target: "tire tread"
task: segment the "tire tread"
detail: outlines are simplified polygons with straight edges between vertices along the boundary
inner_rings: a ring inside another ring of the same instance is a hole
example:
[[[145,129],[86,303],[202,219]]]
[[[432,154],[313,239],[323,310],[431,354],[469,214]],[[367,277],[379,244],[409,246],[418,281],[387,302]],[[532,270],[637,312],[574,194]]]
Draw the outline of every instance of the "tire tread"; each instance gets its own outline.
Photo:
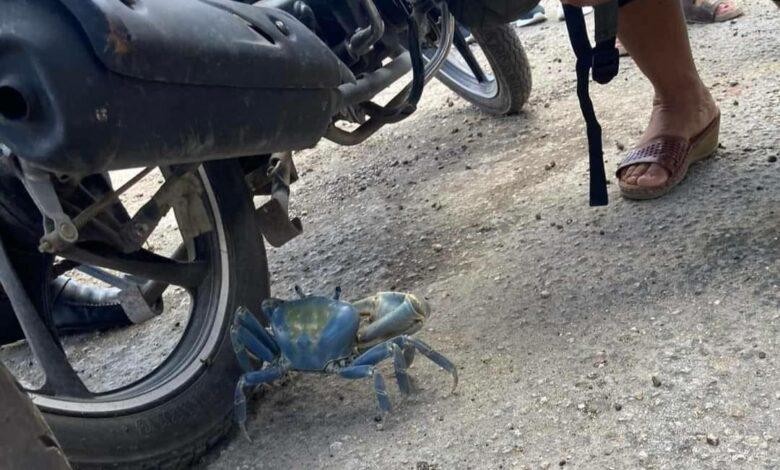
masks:
[[[520,112],[530,96],[532,85],[532,75],[529,61],[521,41],[513,27],[507,24],[501,24],[474,28],[471,31],[488,60],[498,83],[499,91],[497,96],[488,99],[474,94],[456,82],[442,75],[437,77],[451,90],[483,111],[496,115],[510,115]]]

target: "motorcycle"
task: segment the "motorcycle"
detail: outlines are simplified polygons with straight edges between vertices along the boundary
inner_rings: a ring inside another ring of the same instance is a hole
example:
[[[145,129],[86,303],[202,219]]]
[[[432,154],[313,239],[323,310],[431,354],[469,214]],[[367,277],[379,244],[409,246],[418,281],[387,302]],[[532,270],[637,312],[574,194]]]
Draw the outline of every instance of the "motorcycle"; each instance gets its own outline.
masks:
[[[509,24],[472,27],[475,45],[470,45],[444,0],[263,0],[256,3],[224,0],[4,0],[0,26],[0,328],[3,344],[23,338],[41,372],[36,378],[22,377],[27,359],[8,364],[45,417],[70,460],[79,467],[184,467],[199,457],[232,428],[233,388],[240,373],[227,331],[237,306],[260,305],[271,289],[264,243],[279,247],[302,233],[302,222],[288,214],[290,187],[298,178],[292,152],[314,146],[323,138],[342,145],[359,145],[385,126],[402,121],[415,111],[427,82],[434,77],[482,110],[496,115],[519,112],[532,89],[530,68],[520,40]],[[187,299],[177,337],[157,363],[142,371],[119,369],[127,379],[112,386],[96,385],[85,372],[90,354],[76,368],[67,335],[98,324],[106,314],[119,315],[126,324],[139,324],[157,318],[181,297]],[[174,232],[179,243],[165,247],[158,234]],[[268,201],[255,209],[253,196],[263,195]],[[156,189],[137,185],[152,179]],[[397,85],[410,74],[409,84]]]

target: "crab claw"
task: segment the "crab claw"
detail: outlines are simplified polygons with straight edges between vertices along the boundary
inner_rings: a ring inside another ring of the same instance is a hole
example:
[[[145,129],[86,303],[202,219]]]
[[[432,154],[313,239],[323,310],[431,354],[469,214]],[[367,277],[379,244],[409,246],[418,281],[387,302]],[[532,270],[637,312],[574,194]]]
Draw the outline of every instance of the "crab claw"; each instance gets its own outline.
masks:
[[[361,349],[401,335],[410,335],[420,330],[424,322],[430,314],[430,307],[426,302],[411,294],[396,292],[383,292],[358,301],[352,304],[358,311],[362,319],[366,320],[365,324],[359,329],[358,338]]]

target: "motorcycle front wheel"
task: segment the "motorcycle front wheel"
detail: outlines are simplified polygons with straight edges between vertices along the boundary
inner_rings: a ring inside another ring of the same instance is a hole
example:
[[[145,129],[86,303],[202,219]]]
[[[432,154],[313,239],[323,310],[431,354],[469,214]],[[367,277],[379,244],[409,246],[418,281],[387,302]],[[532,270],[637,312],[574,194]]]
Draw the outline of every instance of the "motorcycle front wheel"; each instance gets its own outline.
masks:
[[[166,297],[166,304],[174,304],[155,320],[108,332],[60,339],[71,366],[88,389],[88,394],[74,398],[51,389],[35,389],[36,375],[28,373],[34,363],[24,342],[5,347],[0,357],[28,392],[48,423],[68,458],[78,468],[187,468],[232,428],[233,394],[240,372],[229,338],[229,330],[235,308],[243,305],[255,311],[269,294],[269,277],[264,246],[254,221],[254,207],[239,164],[236,160],[205,163],[196,173],[203,189],[202,198],[211,229],[187,242],[187,262],[198,268],[198,276],[182,271],[187,287],[168,286],[174,292]],[[175,323],[166,318],[181,300]],[[45,309],[50,302],[34,300],[38,309]],[[176,336],[177,340],[165,341],[166,335]],[[149,361],[148,367],[137,367],[143,361]],[[173,226],[161,230],[173,233]]]
[[[458,27],[455,32],[451,51],[437,74],[437,78],[449,88],[484,112],[496,115],[505,115],[518,113],[528,100],[532,87],[532,78],[530,65],[522,44],[515,30],[508,24],[478,27],[469,31],[462,27]],[[466,41],[469,33],[473,35],[474,41]]]

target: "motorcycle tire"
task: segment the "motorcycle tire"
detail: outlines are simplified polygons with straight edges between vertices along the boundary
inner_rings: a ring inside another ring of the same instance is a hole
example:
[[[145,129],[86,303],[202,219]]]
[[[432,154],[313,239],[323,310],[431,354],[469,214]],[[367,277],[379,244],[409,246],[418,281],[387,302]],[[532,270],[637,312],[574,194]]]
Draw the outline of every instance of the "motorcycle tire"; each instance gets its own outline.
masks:
[[[162,397],[136,408],[113,412],[81,413],[37,405],[74,468],[163,468],[168,469],[189,468],[211,447],[223,438],[233,427],[233,406],[235,385],[241,372],[236,360],[229,337],[229,329],[235,309],[239,306],[259,308],[260,302],[269,295],[269,276],[263,241],[256,227],[253,203],[238,161],[227,161],[205,163],[200,175],[208,183],[213,212],[217,212],[215,232],[219,232],[221,259],[226,261],[220,267],[221,276],[227,274],[227,289],[221,293],[219,305],[224,305],[223,321],[212,323],[212,331],[219,331],[216,341],[210,351],[203,350],[192,360],[202,363],[197,373]]]
[[[451,12],[456,18],[458,22],[471,28],[491,26],[509,23],[518,19],[525,13],[529,11],[539,4],[539,0],[447,0]]]
[[[495,115],[509,115],[518,113],[528,100],[532,87],[532,76],[529,62],[520,39],[510,24],[484,26],[471,29],[477,45],[481,48],[492,69],[494,82],[489,88],[485,88],[472,76],[461,72],[461,68],[454,64],[451,58],[447,59],[437,75],[438,79],[454,92],[483,111]]]

